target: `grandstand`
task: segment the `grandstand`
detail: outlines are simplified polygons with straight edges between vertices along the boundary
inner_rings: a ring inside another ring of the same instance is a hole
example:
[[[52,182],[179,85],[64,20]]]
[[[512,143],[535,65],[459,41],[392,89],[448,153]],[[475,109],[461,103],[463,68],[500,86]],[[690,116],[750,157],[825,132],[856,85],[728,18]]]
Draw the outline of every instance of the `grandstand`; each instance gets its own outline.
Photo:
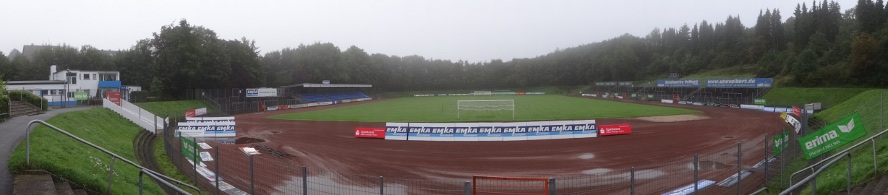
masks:
[[[232,115],[265,111],[265,110],[286,109],[292,106],[299,107],[300,104],[315,103],[315,105],[325,105],[369,100],[370,98],[366,91],[373,86],[369,84],[335,84],[325,83],[321,84],[303,83],[274,88],[222,89],[198,89],[188,92],[188,97],[203,100],[215,107],[224,115]]]
[[[688,104],[693,104],[719,106],[737,106],[741,104],[753,104],[755,99],[763,96],[772,85],[772,80],[769,78],[742,78],[738,79],[708,79],[660,80],[654,85],[639,86],[635,84],[640,82],[623,81],[617,82],[596,82],[594,87],[582,92],[584,96],[590,96],[604,98],[633,99],[651,101],[669,101],[682,102]]]

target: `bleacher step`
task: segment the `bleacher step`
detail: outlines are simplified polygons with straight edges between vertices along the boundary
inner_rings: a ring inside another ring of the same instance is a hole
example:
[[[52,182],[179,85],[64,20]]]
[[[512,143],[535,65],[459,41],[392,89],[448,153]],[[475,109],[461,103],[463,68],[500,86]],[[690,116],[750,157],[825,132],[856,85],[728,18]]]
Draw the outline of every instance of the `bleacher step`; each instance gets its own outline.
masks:
[[[64,181],[59,181],[61,182],[56,182],[55,185],[56,191],[58,195],[74,195],[74,193],[69,183]]]
[[[888,188],[888,177],[884,176],[882,176],[878,181],[878,182],[875,186],[873,191],[872,194],[885,194],[888,190],[888,189],[885,188]]]
[[[53,195],[57,194],[55,184],[50,174],[21,174],[15,176],[13,194],[20,195]]]

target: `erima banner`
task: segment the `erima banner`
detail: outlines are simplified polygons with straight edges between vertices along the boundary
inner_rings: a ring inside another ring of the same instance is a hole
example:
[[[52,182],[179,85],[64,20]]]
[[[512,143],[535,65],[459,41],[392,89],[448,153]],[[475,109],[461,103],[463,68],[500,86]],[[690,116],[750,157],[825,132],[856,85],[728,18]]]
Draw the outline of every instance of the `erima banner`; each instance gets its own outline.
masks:
[[[506,141],[529,140],[582,138],[589,137],[597,137],[598,131],[594,120],[581,120],[577,121],[544,121],[522,122],[490,123],[386,123],[385,139],[391,140],[447,141]]]
[[[181,143],[182,154],[187,158],[191,159],[192,161],[199,162],[200,157],[201,156],[197,155],[197,149],[199,146],[192,140],[184,136],[179,139],[181,139],[180,143]]]
[[[857,139],[866,135],[866,131],[860,119],[859,114],[856,112],[836,122],[830,124],[817,131],[798,139],[805,155],[808,160],[830,151],[841,146],[852,142]]]
[[[789,134],[788,134],[784,131],[779,134],[774,136],[773,140],[774,144],[773,145],[774,147],[772,151],[774,156],[779,155],[782,151],[782,149],[787,146],[786,145],[789,141]]]
[[[657,86],[660,87],[700,87],[700,81],[702,80],[695,79],[692,79],[688,80],[657,80]]]
[[[275,88],[247,88],[246,91],[246,97],[276,97],[277,95],[277,89]]]
[[[709,79],[705,80],[705,86],[711,88],[769,88],[772,86],[773,80],[772,78],[739,78],[737,79]]]

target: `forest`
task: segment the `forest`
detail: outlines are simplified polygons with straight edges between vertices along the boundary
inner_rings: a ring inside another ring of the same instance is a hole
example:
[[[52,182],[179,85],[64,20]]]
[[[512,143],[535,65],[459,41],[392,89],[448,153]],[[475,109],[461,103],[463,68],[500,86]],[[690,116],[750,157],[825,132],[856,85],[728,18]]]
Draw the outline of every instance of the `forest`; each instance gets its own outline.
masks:
[[[183,20],[163,27],[151,37],[138,41],[130,48],[110,56],[89,45],[78,48],[65,45],[39,51],[32,59],[18,55],[11,60],[0,52],[0,74],[3,80],[45,80],[53,63],[64,69],[99,70],[118,70],[125,85],[142,86],[154,95],[170,99],[181,98],[187,89],[272,87],[302,83],[318,83],[322,80],[331,80],[335,83],[365,83],[386,91],[468,89],[489,89],[546,86],[588,85],[598,81],[646,81],[665,78],[667,73],[691,74],[704,71],[739,66],[754,66],[756,77],[773,77],[781,86],[860,87],[888,87],[888,54],[888,9],[883,1],[859,0],[855,7],[842,11],[838,3],[831,1],[800,3],[789,14],[784,10],[761,10],[754,25],[743,25],[738,16],[727,16],[725,21],[702,21],[663,29],[655,28],[643,37],[627,34],[606,40],[558,50],[532,58],[498,59],[482,62],[473,62],[430,59],[415,55],[401,56],[368,53],[355,45],[344,48],[328,43],[305,44],[261,54],[254,41],[247,38],[232,40],[220,39],[213,30]]]

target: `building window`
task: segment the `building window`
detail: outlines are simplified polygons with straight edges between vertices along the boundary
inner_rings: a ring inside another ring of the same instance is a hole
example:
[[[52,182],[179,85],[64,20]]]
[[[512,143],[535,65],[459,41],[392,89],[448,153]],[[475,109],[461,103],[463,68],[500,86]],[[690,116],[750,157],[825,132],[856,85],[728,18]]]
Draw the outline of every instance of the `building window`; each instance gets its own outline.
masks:
[[[77,77],[71,77],[71,84],[75,84],[76,86],[77,82]]]
[[[90,80],[90,74],[83,74],[83,80]]]

